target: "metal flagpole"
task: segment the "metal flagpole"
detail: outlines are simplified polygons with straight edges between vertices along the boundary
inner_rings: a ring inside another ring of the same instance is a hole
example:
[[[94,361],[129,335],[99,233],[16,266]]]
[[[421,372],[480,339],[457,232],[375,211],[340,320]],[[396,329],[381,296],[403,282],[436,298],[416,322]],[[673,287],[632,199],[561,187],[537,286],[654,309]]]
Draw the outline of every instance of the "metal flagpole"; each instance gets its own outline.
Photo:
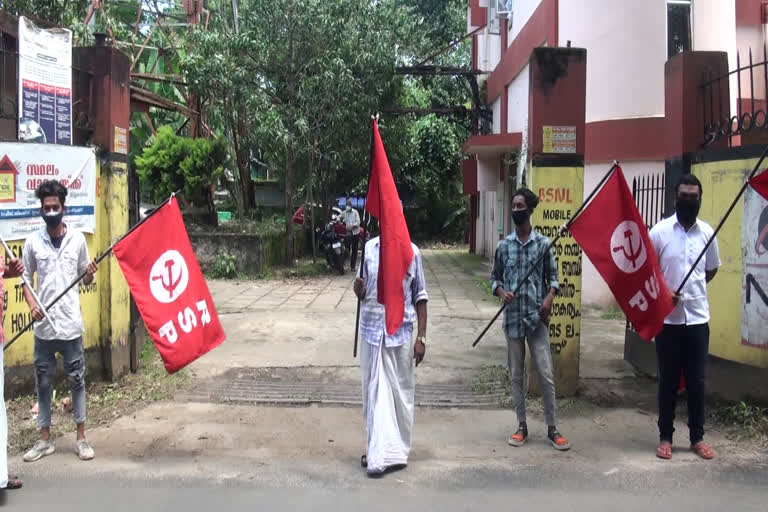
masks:
[[[130,229],[93,261],[98,264],[111,253],[114,246],[124,239],[160,210],[163,206],[161,205]],[[46,306],[46,310],[49,310],[74,287],[78,285],[81,280],[88,274],[86,270],[74,280]],[[35,320],[32,320],[9,341],[3,348],[5,352],[18,338],[34,325]],[[169,200],[182,193],[180,189],[172,194]]]
[[[361,306],[361,300],[358,296],[355,327],[355,331],[353,351],[353,357],[354,359],[357,355]],[[370,142],[369,165],[368,185],[370,188],[370,181],[373,163],[374,143],[374,135],[373,120],[377,119],[377,117],[371,116],[371,129]],[[365,258],[366,242],[367,240],[363,240],[363,244],[362,248],[360,266],[358,274],[359,279],[363,277],[363,270],[365,262]],[[369,229],[366,229],[366,239],[369,237]],[[369,220],[367,227],[370,228],[370,215]]]
[[[578,216],[601,188],[611,175],[618,165],[618,162],[614,160],[614,164],[604,176],[588,197],[568,220],[560,229],[554,239],[550,241],[548,246],[538,257],[521,280],[518,283],[512,293],[516,294],[527,280],[539,264],[566,231],[571,224]],[[505,309],[508,304],[503,304],[491,320],[473,343],[471,347],[475,347]],[[496,290],[491,290],[494,294]]]
[[[768,154],[768,146],[766,146],[755,166],[739,192],[733,201],[718,225],[712,235],[686,275],[674,295],[680,295],[681,292],[684,286],[707,251],[731,213],[749,185],[749,180],[756,174],[762,163]]]
[[[49,315],[47,308],[45,308],[37,294],[33,286],[30,285],[26,280],[22,274],[20,278],[22,286],[26,286],[30,291],[37,305],[41,310],[45,319],[50,323],[57,335],[60,331]],[[0,241],[5,250],[9,257],[10,258],[14,257],[9,247],[3,237],[0,234]]]

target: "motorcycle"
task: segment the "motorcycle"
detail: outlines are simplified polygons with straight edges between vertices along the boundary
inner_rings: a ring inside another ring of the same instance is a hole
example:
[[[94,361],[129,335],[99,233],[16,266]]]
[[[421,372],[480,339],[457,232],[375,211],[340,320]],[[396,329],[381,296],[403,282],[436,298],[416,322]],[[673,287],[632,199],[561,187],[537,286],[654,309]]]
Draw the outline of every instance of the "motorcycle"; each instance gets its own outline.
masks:
[[[337,271],[340,275],[344,275],[344,265],[346,257],[346,248],[343,241],[334,228],[334,223],[328,223],[322,231],[319,227],[315,229],[318,234],[318,247],[321,252],[325,254],[327,264],[332,269]]]

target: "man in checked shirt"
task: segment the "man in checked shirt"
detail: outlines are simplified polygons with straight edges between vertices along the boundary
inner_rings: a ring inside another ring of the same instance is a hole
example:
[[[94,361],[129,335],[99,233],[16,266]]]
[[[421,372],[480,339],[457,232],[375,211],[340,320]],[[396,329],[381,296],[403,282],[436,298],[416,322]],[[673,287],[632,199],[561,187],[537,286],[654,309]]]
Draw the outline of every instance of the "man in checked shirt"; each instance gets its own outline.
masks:
[[[536,367],[543,396],[545,420],[548,426],[548,437],[556,450],[568,450],[570,445],[567,439],[557,431],[555,417],[555,392],[554,375],[548,328],[554,298],[559,288],[557,266],[551,250],[542,260],[517,292],[513,293],[518,284],[543,252],[548,250],[550,239],[532,230],[530,218],[539,201],[537,196],[528,188],[521,188],[514,192],[512,199],[512,215],[516,230],[498,243],[491,278],[491,288],[505,305],[503,327],[507,342],[512,397],[515,403],[519,427],[507,440],[510,445],[517,447],[524,445],[528,436],[525,405],[525,341],[527,340],[533,362]]]

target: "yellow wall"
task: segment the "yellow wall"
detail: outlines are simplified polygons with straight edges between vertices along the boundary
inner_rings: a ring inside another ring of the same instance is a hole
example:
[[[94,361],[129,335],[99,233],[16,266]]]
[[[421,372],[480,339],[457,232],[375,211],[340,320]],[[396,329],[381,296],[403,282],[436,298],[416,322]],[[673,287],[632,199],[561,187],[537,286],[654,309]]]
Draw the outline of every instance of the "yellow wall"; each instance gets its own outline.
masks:
[[[581,317],[581,250],[568,232],[554,247],[559,276],[560,292],[554,302],[553,315],[550,324],[550,344],[554,360],[556,387],[558,394],[569,395],[574,394],[578,389],[579,371]],[[540,197],[540,203],[534,214],[532,220],[533,226],[551,239],[555,237],[558,230],[581,204],[583,199],[584,167],[532,167],[530,188]]]
[[[95,280],[90,286],[80,285],[81,308],[85,327],[84,343],[86,350],[97,347],[105,340],[126,343],[130,317],[128,288],[116,264],[109,261],[113,258],[106,258],[101,264]],[[101,178],[101,167],[97,164],[96,234],[85,234],[91,259],[102,253],[114,239],[127,229],[127,181],[124,175],[112,175]],[[3,328],[6,340],[10,340],[31,318],[28,307],[21,293],[20,279],[5,280],[7,295],[5,318]],[[29,365],[33,363],[33,336],[31,328],[4,353],[6,367]],[[7,241],[14,254],[19,255],[23,245],[23,241]],[[110,312],[107,318],[102,317],[105,303]],[[120,232],[112,234],[117,228]],[[112,340],[116,333],[118,339]]]
[[[744,202],[742,198],[736,206],[717,237],[722,265],[713,281],[709,284],[708,293],[711,315],[710,354],[729,360],[764,368],[768,367],[768,350],[743,345],[741,340],[743,268],[742,251],[742,231]],[[731,160],[693,165],[692,172],[702,181],[703,193],[700,217],[716,228],[733,199],[735,198],[758,159],[749,160]]]

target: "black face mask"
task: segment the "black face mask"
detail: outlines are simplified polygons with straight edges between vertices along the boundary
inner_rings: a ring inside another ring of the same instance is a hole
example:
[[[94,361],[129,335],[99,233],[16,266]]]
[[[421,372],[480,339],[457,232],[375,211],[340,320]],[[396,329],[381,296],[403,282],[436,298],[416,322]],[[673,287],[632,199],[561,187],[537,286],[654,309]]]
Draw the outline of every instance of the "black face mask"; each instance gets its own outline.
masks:
[[[699,212],[700,206],[700,200],[692,198],[678,198],[676,202],[676,212],[680,222],[686,224],[693,224],[695,221]]]
[[[63,212],[49,212],[42,215],[43,218],[48,227],[52,228],[56,228],[61,224],[63,217]]]
[[[512,218],[514,223],[518,226],[522,225],[526,223],[530,216],[529,210],[516,210],[512,212]]]

